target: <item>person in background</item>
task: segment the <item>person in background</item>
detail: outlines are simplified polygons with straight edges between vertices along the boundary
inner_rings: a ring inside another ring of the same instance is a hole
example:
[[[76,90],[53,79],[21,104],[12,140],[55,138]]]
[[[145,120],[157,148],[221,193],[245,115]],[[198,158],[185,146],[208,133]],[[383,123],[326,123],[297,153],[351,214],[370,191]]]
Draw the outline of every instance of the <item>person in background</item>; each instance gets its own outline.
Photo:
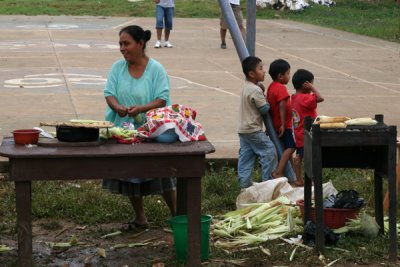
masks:
[[[119,30],[119,41],[120,51],[124,58],[117,61],[113,64],[104,90],[104,94],[107,105],[105,116],[105,120],[113,122],[115,126],[122,127],[123,123],[132,123],[137,128],[145,123],[145,113],[149,110],[156,108],[163,107],[170,104],[170,85],[169,78],[164,68],[160,63],[153,59],[148,57],[145,52],[146,45],[152,36],[149,30],[144,31],[140,26],[132,25]],[[132,178],[131,180],[103,180],[103,188],[107,189],[111,192],[121,194],[128,196],[134,210],[136,217],[129,222],[128,229],[134,229],[147,228],[149,224],[144,212],[143,201],[143,196],[153,194],[161,194],[170,210],[172,216],[175,216],[176,206],[176,183],[175,179],[169,178],[145,179]],[[138,121],[138,116],[141,117]]]
[[[296,93],[291,96],[293,122],[293,126],[296,143],[296,155],[294,161],[294,167],[297,178],[296,185],[303,186],[304,182],[302,174],[302,160],[304,156],[304,118],[308,116],[314,119],[317,117],[317,103],[323,102],[324,100],[319,91],[313,86],[314,76],[310,71],[303,69],[299,69],[294,74],[292,78],[292,82],[295,89]]]
[[[263,130],[263,118],[268,112],[270,107],[264,96],[263,90],[259,86],[259,82],[263,82],[265,75],[265,71],[261,60],[253,56],[245,58],[242,62],[242,68],[246,78],[240,99],[239,118],[239,127],[238,131],[240,142],[240,146],[238,164],[238,170],[239,182],[241,189],[246,188],[252,185],[252,173],[257,156],[258,157],[262,168],[262,180],[265,181],[272,178],[271,174],[277,165],[277,156],[275,146]]]
[[[266,97],[271,106],[271,110],[270,111],[274,127],[284,147],[284,150],[279,161],[277,169],[271,174],[275,178],[282,177],[284,174],[284,170],[287,163],[291,159],[296,147],[295,140],[293,135],[292,120],[292,110],[290,96],[285,85],[290,81],[290,66],[288,62],[282,59],[277,59],[270,64],[269,73],[273,81],[269,86],[267,92]]]
[[[245,39],[246,41],[246,34],[245,29],[243,25],[243,17],[242,10],[240,4],[240,0],[229,0],[231,6],[237,23],[241,32],[244,41]],[[220,31],[221,43],[220,47],[221,49],[225,49],[227,48],[226,43],[226,37],[228,26],[225,20],[224,16],[221,11],[220,20]]]
[[[171,31],[173,26],[174,6],[174,0],[153,0],[156,4],[156,24],[157,40],[154,46],[156,48],[161,48],[162,46],[161,40],[162,36],[162,32],[164,28],[164,41],[163,46],[168,48],[172,48],[173,46],[169,40],[170,35],[170,31]]]

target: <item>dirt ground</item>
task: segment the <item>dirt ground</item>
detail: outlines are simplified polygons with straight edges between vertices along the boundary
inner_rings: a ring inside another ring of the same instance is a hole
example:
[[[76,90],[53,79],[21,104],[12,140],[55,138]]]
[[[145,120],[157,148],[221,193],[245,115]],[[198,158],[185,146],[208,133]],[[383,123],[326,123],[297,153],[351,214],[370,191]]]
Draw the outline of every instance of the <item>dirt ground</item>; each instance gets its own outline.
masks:
[[[122,231],[122,234],[106,238],[100,238],[104,235],[115,232],[124,227],[120,224],[107,224],[87,226],[77,225],[67,221],[57,221],[63,226],[54,230],[45,229],[44,225],[46,221],[33,221],[33,254],[35,266],[80,267],[108,266],[112,267],[123,266],[164,266],[155,264],[173,260],[175,256],[173,240],[173,235],[165,229],[157,228],[151,228],[145,231],[139,233]],[[17,262],[17,251],[13,250],[12,252],[0,253],[0,267],[16,266]],[[72,235],[76,235],[79,243],[75,246],[68,249],[53,249],[45,242],[69,242]],[[1,243],[13,248],[17,247],[16,237],[11,236],[7,237],[1,236]],[[114,246],[118,244],[133,244],[136,243],[149,243],[141,247],[133,247],[115,248]],[[104,249],[106,257],[102,258],[98,252],[98,249]]]
[[[54,222],[45,219],[33,221],[33,253],[34,267],[141,267],[168,267],[185,266],[176,262],[173,235],[168,228],[153,227],[141,232],[131,232],[124,230],[125,226],[119,223],[104,224],[87,226],[83,225],[77,225],[68,221],[57,220],[54,224],[61,226],[54,229],[49,229]],[[324,266],[316,254],[304,258],[301,265],[294,262],[288,265],[279,258],[261,257],[254,254],[254,258],[247,256],[240,260],[229,259],[226,255],[222,257],[211,255],[207,262],[202,262],[202,266],[215,267],[232,267],[236,266],[251,267],[289,266],[293,267],[306,266]],[[10,267],[17,266],[17,237],[12,235],[4,236],[0,237],[1,244],[14,248],[11,252],[0,253],[0,267]],[[67,249],[51,249],[47,242],[69,242],[73,235],[77,236],[78,244]],[[386,261],[373,263],[333,264],[338,267],[351,266],[399,266]],[[114,233],[122,229],[121,234],[105,238],[101,238],[107,234]],[[104,249],[106,258],[102,257],[97,250]],[[132,247],[117,248],[120,244],[132,245]],[[134,247],[140,243],[148,243],[142,246]],[[210,255],[212,252],[213,247],[210,247]]]

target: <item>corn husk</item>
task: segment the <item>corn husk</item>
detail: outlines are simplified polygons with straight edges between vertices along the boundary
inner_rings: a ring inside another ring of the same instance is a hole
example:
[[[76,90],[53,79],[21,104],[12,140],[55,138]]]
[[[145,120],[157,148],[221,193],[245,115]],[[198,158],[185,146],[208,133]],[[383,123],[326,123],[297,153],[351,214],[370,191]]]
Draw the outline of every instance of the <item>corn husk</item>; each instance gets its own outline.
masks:
[[[9,247],[5,245],[0,244],[0,253],[3,252],[8,252],[12,250],[14,248]]]
[[[105,249],[101,248],[97,248],[97,253],[100,257],[105,258],[106,258],[106,254]]]
[[[302,221],[300,217],[300,212],[297,206],[291,206],[289,200],[285,197],[281,197],[268,203],[253,203],[241,209],[235,210],[222,215],[222,219],[214,223],[213,228],[213,234],[217,239],[215,246],[225,249],[241,249],[247,246],[256,246],[267,241],[279,238],[286,235],[291,232],[302,229]]]
[[[365,118],[356,118],[348,120],[345,121],[346,125],[358,125],[365,126],[376,125],[377,123],[377,121],[371,118],[367,117]]]
[[[102,239],[115,236],[120,235],[123,233],[120,231],[116,231],[102,236],[101,237]]]

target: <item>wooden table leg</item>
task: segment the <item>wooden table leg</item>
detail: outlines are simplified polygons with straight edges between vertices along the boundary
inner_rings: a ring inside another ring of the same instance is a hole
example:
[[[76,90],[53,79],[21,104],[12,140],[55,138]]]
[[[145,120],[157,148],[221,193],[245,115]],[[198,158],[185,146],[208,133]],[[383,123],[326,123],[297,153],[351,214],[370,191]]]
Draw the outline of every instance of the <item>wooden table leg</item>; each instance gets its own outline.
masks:
[[[200,177],[196,178],[187,178],[187,192],[188,196],[191,196],[187,199],[188,217],[188,253],[187,266],[200,266],[201,262],[201,206],[201,178]]]
[[[24,181],[22,182],[15,182],[16,202],[17,220],[18,242],[18,248],[19,266],[24,267],[29,266],[33,266],[32,251],[32,234],[31,203],[31,181]]]
[[[176,215],[183,215],[187,214],[187,178],[177,178],[177,208]]]

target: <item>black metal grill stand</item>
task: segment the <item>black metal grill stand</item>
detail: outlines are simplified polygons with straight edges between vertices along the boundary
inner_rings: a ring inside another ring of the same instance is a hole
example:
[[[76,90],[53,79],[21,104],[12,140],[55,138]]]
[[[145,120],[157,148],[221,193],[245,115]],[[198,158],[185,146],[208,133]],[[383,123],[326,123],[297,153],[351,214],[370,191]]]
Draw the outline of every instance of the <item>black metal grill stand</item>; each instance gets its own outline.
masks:
[[[313,124],[312,119],[308,116],[305,121],[304,140],[304,158],[305,174],[304,197],[304,222],[311,220],[311,193],[312,181],[314,184],[316,223],[315,243],[317,251],[323,253],[324,249],[323,216],[322,168],[351,168],[374,169],[375,217],[382,234],[384,228],[382,182],[382,177],[386,177],[388,181],[389,203],[389,260],[393,262],[397,262],[397,239],[396,216],[397,209],[396,184],[396,139],[397,133],[396,126],[388,126],[383,123],[383,115],[374,115],[379,124],[372,126],[349,126],[343,129],[336,128],[332,129],[323,129],[317,124]]]

